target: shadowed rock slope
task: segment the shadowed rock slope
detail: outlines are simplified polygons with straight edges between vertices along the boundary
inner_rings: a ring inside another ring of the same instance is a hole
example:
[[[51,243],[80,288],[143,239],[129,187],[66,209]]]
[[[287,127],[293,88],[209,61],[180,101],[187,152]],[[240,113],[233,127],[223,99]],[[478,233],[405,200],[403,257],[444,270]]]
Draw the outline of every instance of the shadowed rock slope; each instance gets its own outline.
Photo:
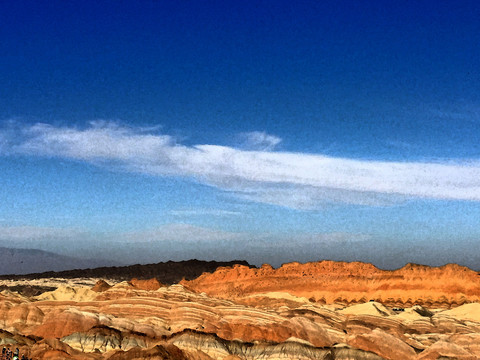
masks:
[[[125,266],[102,267],[61,271],[56,272],[52,271],[22,275],[1,275],[0,279],[9,280],[29,279],[56,278],[70,279],[77,278],[96,278],[113,279],[121,281],[128,281],[133,278],[142,280],[156,278],[160,283],[171,284],[176,283],[183,279],[189,280],[194,279],[205,272],[213,272],[219,267],[229,267],[238,264],[248,267],[250,266],[247,261],[236,260],[227,262],[203,261],[194,259],[192,260],[173,262],[175,261],[162,262],[154,264],[140,264]]]

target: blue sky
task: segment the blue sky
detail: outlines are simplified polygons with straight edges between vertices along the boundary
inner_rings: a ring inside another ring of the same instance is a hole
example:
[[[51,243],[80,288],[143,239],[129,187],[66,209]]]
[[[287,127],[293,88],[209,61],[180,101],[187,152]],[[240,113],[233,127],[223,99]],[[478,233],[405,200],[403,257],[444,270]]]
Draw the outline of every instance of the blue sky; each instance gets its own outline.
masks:
[[[0,11],[0,243],[13,247],[34,247],[76,256],[114,258],[126,263],[147,262],[195,257],[220,260],[245,259],[258,264],[325,259],[371,261],[382,267],[398,267],[409,261],[438,265],[455,261],[478,269],[480,256],[472,251],[480,240],[480,39],[480,5],[473,1],[364,1],[256,1],[66,2],[2,1]]]

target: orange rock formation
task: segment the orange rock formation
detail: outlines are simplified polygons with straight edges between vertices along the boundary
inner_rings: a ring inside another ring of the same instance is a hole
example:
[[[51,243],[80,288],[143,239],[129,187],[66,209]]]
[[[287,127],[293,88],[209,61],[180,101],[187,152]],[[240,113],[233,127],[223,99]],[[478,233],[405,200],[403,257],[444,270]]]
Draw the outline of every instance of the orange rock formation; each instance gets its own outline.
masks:
[[[110,286],[106,281],[102,280],[98,280],[96,284],[92,287],[92,291],[98,292],[102,292],[107,290],[111,288],[111,284]]]
[[[141,280],[134,278],[129,283],[135,288],[139,290],[157,290],[162,286],[164,286],[155,278],[154,278],[147,280]]]
[[[212,274],[205,274],[194,282],[184,282],[192,291],[181,285],[162,286],[156,281],[140,281],[121,282],[111,286],[102,282],[93,287],[65,286],[32,298],[5,291],[0,294],[0,342],[11,348],[20,347],[20,352],[36,359],[78,359],[101,360],[105,359],[242,360],[312,359],[345,360],[349,359],[384,360],[480,359],[480,303],[472,302],[449,309],[412,305],[434,291],[439,297],[442,290],[446,301],[431,301],[445,307],[454,304],[455,289],[460,289],[467,302],[475,300],[478,275],[468,269],[453,265],[437,268],[410,265],[395,271],[382,271],[369,264],[322,262],[307,264],[288,264],[276,270],[268,266],[251,270],[243,267],[223,268]],[[408,291],[412,306],[396,310],[387,302],[367,301],[369,292],[389,296],[389,291]],[[341,295],[345,304],[326,305],[309,298],[338,296],[338,292],[354,296]],[[363,301],[352,301],[364,288],[368,290]],[[418,287],[404,287],[410,280]],[[350,292],[345,291],[349,280],[352,285]],[[340,284],[338,290],[334,289],[335,280]],[[324,294],[319,283],[325,286]],[[383,286],[390,282],[389,289]]]
[[[400,269],[392,271],[380,270],[371,264],[358,262],[347,263],[343,262],[323,261],[303,264],[297,263],[288,263],[275,270],[269,265],[264,265],[259,269],[238,265],[232,268],[220,268],[212,274],[206,273],[194,280],[180,282],[186,287],[197,292],[204,292],[211,296],[241,300],[252,305],[263,294],[274,292],[282,292],[325,304],[341,304],[345,305],[365,302],[372,300],[391,306],[408,307],[416,305],[438,308],[450,308],[469,302],[477,302],[480,298],[480,277],[478,273],[467,268],[453,264],[437,267],[408,264]],[[258,298],[252,300],[252,295]]]

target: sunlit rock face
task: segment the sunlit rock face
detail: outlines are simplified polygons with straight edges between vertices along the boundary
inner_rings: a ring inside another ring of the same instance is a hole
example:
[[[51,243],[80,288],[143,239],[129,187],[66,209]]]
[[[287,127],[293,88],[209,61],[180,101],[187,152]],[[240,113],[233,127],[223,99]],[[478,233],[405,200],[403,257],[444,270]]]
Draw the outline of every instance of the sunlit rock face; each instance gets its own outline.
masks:
[[[0,343],[36,359],[147,359],[212,360],[294,359],[355,360],[480,359],[480,302],[471,302],[460,305],[450,300],[462,296],[470,302],[474,299],[477,285],[470,270],[453,265],[437,269],[410,265],[395,272],[384,272],[368,264],[323,262],[312,264],[289,264],[276,270],[266,265],[259,270],[242,267],[223,268],[212,274],[205,274],[196,280],[167,286],[154,279],[117,282],[97,279],[67,282],[52,291],[29,297],[6,291],[0,292]],[[363,285],[375,290],[386,283],[387,273],[391,280],[389,291],[397,291],[411,279],[417,279],[417,287],[411,291],[405,286],[403,297],[409,299],[409,306],[399,307],[397,302],[381,301],[383,296],[379,290],[371,297],[367,291],[360,299],[355,298]],[[438,307],[426,305],[424,299],[430,290],[449,301],[436,302]],[[338,296],[342,293],[342,302],[316,301]],[[454,293],[451,279],[458,281],[457,288],[467,292]],[[351,297],[346,293],[347,281],[351,281]],[[337,294],[333,294],[335,278],[338,283]],[[328,285],[323,293],[319,283]],[[376,279],[369,284],[364,277]],[[77,286],[83,282],[92,286]]]
[[[267,264],[258,269],[239,265],[229,268],[220,268],[212,274],[206,273],[194,280],[180,282],[187,288],[213,296],[239,300],[243,303],[253,303],[248,296],[260,297],[264,293],[281,292],[320,303],[350,305],[374,300],[392,307],[410,307],[414,305],[436,308],[446,308],[455,307],[470,302],[480,302],[480,283],[478,273],[467,268],[453,264],[435,268],[413,264],[408,264],[400,269],[392,271],[381,270],[370,264],[358,262],[350,263],[327,261],[302,264],[298,263],[287,263],[276,270]],[[283,299],[286,303],[289,299]]]

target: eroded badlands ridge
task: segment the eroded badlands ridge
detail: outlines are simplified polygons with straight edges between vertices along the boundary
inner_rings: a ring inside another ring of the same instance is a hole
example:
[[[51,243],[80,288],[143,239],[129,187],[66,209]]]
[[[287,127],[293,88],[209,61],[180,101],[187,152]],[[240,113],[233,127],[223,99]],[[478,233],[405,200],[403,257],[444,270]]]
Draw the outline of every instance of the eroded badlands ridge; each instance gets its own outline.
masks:
[[[181,284],[194,291],[203,292],[216,297],[240,300],[244,303],[258,303],[263,293],[282,292],[305,298],[318,303],[329,304],[336,303],[346,305],[366,302],[372,300],[391,306],[408,307],[415,305],[423,305],[436,308],[450,308],[469,302],[478,302],[480,298],[480,277],[478,273],[467,268],[454,264],[437,267],[408,264],[402,268],[394,271],[380,270],[371,264],[358,262],[351,263],[327,261],[302,264],[298,263],[288,263],[277,269],[265,264],[259,269],[238,265],[231,268],[219,268],[213,274],[207,273],[192,281],[182,281]]]
[[[124,266],[99,267],[95,268],[68,270],[55,272],[51,271],[40,273],[36,273],[21,275],[0,275],[0,280],[17,280],[26,279],[30,280],[59,278],[63,279],[96,278],[112,279],[118,281],[128,281],[133,278],[146,279],[155,278],[159,281],[166,284],[172,284],[184,279],[190,280],[196,278],[204,272],[212,272],[219,267],[228,267],[237,264],[249,266],[248,262],[241,260],[237,260],[225,262],[192,260],[162,262],[151,264],[140,264]]]
[[[451,309],[441,309],[417,305],[398,309],[372,300],[352,305],[327,305],[285,290],[285,286],[282,282],[256,293],[245,291],[229,292],[220,296],[211,296],[204,292],[192,291],[181,285],[166,286],[153,279],[117,283],[100,281],[94,286],[64,286],[37,296],[29,297],[6,291],[0,293],[0,341],[36,359],[199,359],[203,360],[304,359],[344,360],[351,359],[383,360],[480,359],[480,306],[478,302],[466,303]],[[461,267],[449,266],[430,271],[441,273],[448,270],[454,278],[470,279],[469,271]],[[238,267],[232,269],[221,269],[214,274],[202,276],[199,280],[235,272],[243,273],[245,269]],[[347,264],[336,273],[344,271],[354,265]],[[455,267],[460,271],[459,275],[454,274]],[[428,268],[414,267],[429,272]]]

